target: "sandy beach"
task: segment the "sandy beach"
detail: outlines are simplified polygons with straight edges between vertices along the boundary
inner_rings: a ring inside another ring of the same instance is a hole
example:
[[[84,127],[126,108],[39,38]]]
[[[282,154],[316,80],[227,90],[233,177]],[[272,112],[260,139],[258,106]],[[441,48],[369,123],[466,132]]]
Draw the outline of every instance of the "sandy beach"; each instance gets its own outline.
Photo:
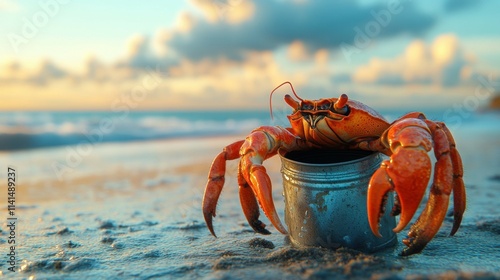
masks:
[[[344,248],[333,250],[318,248],[295,248],[262,217],[272,234],[267,236],[254,233],[247,223],[239,205],[236,177],[237,162],[229,162],[225,188],[218,205],[218,216],[213,220],[218,239],[211,236],[205,225],[201,211],[201,202],[208,170],[213,158],[223,146],[239,138],[234,136],[195,138],[114,144],[108,143],[93,146],[85,153],[80,153],[80,159],[71,158],[72,148],[62,147],[2,153],[0,159],[2,166],[2,181],[6,182],[8,165],[15,167],[17,174],[16,203],[16,255],[15,272],[11,272],[7,260],[9,251],[7,223],[6,187],[1,193],[3,225],[0,234],[1,254],[0,271],[6,279],[170,279],[174,278],[195,279],[324,279],[328,278],[349,279],[371,278],[376,279],[473,279],[500,279],[500,130],[488,129],[475,133],[472,126],[455,131],[455,135],[464,163],[468,200],[467,208],[461,228],[453,238],[448,236],[452,223],[452,217],[447,218],[437,235],[421,254],[405,257],[399,256],[407,229],[398,234],[398,246],[373,254],[367,254]],[[279,158],[273,158],[265,163],[274,185],[274,196],[279,215],[284,215]],[[61,175],[53,166],[68,166]]]

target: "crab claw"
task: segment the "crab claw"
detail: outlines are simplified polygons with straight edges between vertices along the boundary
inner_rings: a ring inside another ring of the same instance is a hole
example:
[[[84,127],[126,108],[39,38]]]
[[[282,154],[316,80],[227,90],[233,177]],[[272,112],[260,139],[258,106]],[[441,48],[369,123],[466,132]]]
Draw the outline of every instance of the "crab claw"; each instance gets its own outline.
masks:
[[[442,186],[443,187],[451,186],[452,177],[450,176],[451,172],[446,172],[451,170],[451,162],[449,157],[438,161],[436,164],[436,171],[433,185],[430,192],[429,199],[424,210],[418,219],[412,226],[408,234],[408,238],[404,239],[403,243],[409,247],[402,251],[402,255],[409,255],[420,252],[438,231],[444,219],[447,212],[449,201],[449,196],[451,189],[447,192],[443,192]]]
[[[256,232],[267,235],[271,233],[266,229],[265,230],[266,225],[261,221],[259,219],[260,213],[258,203],[255,195],[253,191],[240,174],[239,174],[238,178],[240,187],[239,186],[239,191],[240,201],[243,211],[247,220],[249,224]]]
[[[454,202],[458,209],[454,211],[455,219],[452,231],[452,236],[456,231],[460,224],[463,212],[465,209],[465,191],[461,178],[454,178],[454,172],[461,176],[461,161],[456,150],[452,138],[446,135],[446,131],[440,126],[435,123],[428,121],[428,125],[433,133],[433,139],[435,144],[434,151],[437,160],[435,167],[433,184],[431,188],[428,201],[424,210],[417,220],[412,226],[408,234],[408,238],[404,239],[403,243],[409,247],[402,251],[402,255],[409,255],[420,252],[435,235],[439,229],[447,213],[449,201],[449,197],[452,191],[455,189],[457,197]],[[450,139],[453,144],[450,146]]]
[[[417,148],[406,148],[400,147],[397,153],[393,154],[390,161],[384,161],[379,169],[375,172],[370,181],[367,196],[367,209],[370,228],[375,235],[380,237],[379,228],[379,219],[384,213],[386,198],[390,191],[395,191],[398,195],[401,211],[399,223],[392,231],[399,232],[411,221],[424,195],[430,177],[431,163],[429,158],[425,150]]]
[[[384,135],[382,141],[386,147],[390,147],[392,153],[390,161],[384,161],[380,167],[371,178],[367,196],[367,204],[370,227],[375,235],[380,236],[378,229],[378,223],[384,204],[384,197],[391,191],[395,191],[398,197],[393,214],[401,213],[399,224],[393,230],[398,233],[410,222],[421,201],[424,194],[430,177],[431,165],[430,159],[427,154],[433,147],[436,160],[433,182],[425,208],[410,229],[408,237],[402,241],[408,247],[400,253],[405,256],[421,252],[438,231],[445,218],[448,208],[450,194],[454,191],[454,222],[451,235],[455,233],[460,225],[466,204],[465,189],[462,178],[463,172],[461,160],[450,132],[443,123],[438,123],[428,120],[420,118],[416,119],[409,118],[397,121]]]
[[[276,229],[283,234],[287,234],[287,231],[282,224],[278,215],[273,201],[271,183],[270,179],[266,172],[265,168],[261,165],[251,165],[247,180],[247,181],[250,186],[253,193],[265,214]],[[255,209],[248,214],[253,213],[257,212],[257,216],[252,214],[250,220],[244,205],[252,205],[247,195],[246,203],[242,203],[245,215],[251,226],[255,229],[254,225],[258,225],[256,231],[261,232],[262,228],[262,222],[258,221],[258,208],[254,207],[248,209]],[[246,164],[251,161],[245,158],[239,163],[243,166],[241,170],[244,170]]]

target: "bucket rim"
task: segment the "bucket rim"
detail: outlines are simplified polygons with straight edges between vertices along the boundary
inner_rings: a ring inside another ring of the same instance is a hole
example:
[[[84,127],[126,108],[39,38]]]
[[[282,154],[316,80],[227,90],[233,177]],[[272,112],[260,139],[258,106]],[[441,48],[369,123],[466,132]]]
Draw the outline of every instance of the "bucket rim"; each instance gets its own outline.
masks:
[[[303,151],[309,151],[307,150],[297,150],[287,151],[283,148],[279,148],[278,153],[282,161],[283,161],[304,166],[313,167],[326,167],[341,166],[353,164],[368,160],[373,157],[376,157],[382,154],[376,151],[356,150],[341,149],[315,148],[309,150],[313,150],[338,151],[340,152],[355,151],[362,151],[370,153],[365,156],[355,159],[346,161],[330,163],[311,163],[303,162],[287,158],[286,154],[290,152]]]

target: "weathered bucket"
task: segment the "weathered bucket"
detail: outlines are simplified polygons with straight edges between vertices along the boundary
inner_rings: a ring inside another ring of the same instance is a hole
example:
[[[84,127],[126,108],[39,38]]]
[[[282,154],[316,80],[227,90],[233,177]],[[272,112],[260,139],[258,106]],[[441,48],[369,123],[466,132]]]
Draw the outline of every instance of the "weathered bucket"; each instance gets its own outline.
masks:
[[[368,184],[371,176],[380,165],[382,160],[381,154],[372,152],[353,150],[309,150],[307,151],[296,151],[285,153],[280,150],[285,200],[285,221],[288,227],[291,244],[298,246],[319,246],[328,248],[347,247],[366,252],[373,252],[396,244],[397,240],[395,233],[391,230],[396,226],[395,218],[389,213],[393,206],[393,196],[389,195],[384,216],[380,220],[380,232],[383,237],[379,238],[373,235],[368,223],[366,201]]]

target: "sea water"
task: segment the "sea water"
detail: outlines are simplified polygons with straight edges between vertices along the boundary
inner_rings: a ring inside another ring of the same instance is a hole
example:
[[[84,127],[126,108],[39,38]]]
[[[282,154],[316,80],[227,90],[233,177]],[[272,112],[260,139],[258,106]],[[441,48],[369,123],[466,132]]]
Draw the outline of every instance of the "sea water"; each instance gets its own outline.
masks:
[[[171,111],[141,111],[119,112],[84,111],[78,112],[62,111],[54,112],[49,111],[37,112],[0,112],[0,151],[27,149],[45,147],[71,145],[88,142],[95,144],[107,142],[123,142],[186,137],[196,137],[247,134],[256,127],[264,125],[272,125],[289,126],[287,118],[288,110],[275,111],[272,118],[268,110],[212,111]],[[430,119],[445,121],[454,133],[465,129],[480,130],[500,129],[498,122],[500,115],[492,113],[486,114],[469,113],[463,116],[446,114],[445,110],[434,110],[425,113]],[[393,121],[408,111],[398,109],[380,111],[389,122]]]

